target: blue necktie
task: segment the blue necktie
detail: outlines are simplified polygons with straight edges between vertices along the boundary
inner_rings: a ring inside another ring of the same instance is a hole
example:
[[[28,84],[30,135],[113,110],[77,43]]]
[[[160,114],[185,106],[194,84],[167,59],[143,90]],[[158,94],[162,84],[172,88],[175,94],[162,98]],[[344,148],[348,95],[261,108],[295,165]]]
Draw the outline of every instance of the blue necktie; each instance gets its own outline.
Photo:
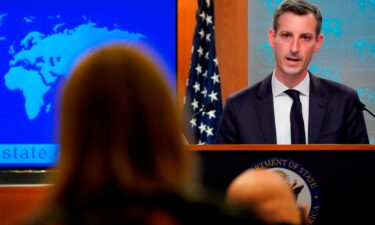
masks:
[[[300,92],[296,90],[290,89],[285,91],[286,94],[290,96],[293,100],[293,103],[291,109],[290,115],[291,131],[291,143],[294,144],[306,144],[306,142],[304,124],[302,113],[302,107],[299,96]]]

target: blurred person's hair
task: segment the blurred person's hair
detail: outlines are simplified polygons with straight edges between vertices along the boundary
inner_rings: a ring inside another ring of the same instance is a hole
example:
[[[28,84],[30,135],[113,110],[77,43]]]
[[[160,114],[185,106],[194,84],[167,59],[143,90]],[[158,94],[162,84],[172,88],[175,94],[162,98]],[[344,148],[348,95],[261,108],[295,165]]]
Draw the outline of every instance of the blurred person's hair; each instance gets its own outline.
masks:
[[[158,192],[169,192],[183,189],[189,181],[191,168],[191,158],[185,150],[182,140],[177,108],[169,87],[164,78],[161,71],[148,55],[137,48],[126,46],[122,44],[115,44],[104,47],[84,58],[73,71],[62,92],[61,127],[61,153],[58,168],[59,172],[55,180],[54,194],[52,200],[61,205],[68,205],[74,202],[78,204],[95,197],[102,191],[135,193],[139,195],[152,195]]]

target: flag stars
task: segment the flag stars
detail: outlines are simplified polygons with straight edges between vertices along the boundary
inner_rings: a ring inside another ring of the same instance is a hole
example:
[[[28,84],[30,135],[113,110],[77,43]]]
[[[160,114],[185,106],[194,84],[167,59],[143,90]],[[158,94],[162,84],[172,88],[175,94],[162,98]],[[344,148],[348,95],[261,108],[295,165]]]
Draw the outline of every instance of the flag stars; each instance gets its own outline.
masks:
[[[209,115],[209,119],[216,118],[215,114],[216,112],[216,110],[212,110],[208,112],[207,113],[208,117]]]
[[[205,55],[205,57],[208,61],[209,59],[209,51],[207,51]]]
[[[205,86],[203,91],[201,91],[201,93],[206,99],[208,91],[206,87]]]
[[[198,63],[195,69],[198,75],[202,73],[202,66],[199,64]]]
[[[218,66],[218,59],[215,57],[213,60],[215,64],[215,66]]]
[[[200,18],[201,16],[202,21],[204,21],[206,17],[206,15],[204,11],[202,9],[202,11],[199,15]]]
[[[196,122],[196,118],[194,118],[190,120],[189,123],[190,123],[192,128],[196,127],[197,126]]]
[[[208,137],[213,136],[213,128],[212,128],[208,126],[207,127],[205,131],[207,136]]]
[[[196,92],[200,91],[200,84],[198,82],[195,82],[194,86],[193,84],[194,91],[195,89],[195,93],[198,93]]]
[[[211,102],[219,100],[218,99],[217,95],[219,94],[213,91],[210,91],[212,92],[208,95],[211,100]]]
[[[205,124],[201,122],[199,127],[198,127],[200,131],[201,135],[204,131],[205,133],[206,127],[206,125]]]
[[[210,127],[201,122],[199,127],[198,128],[201,134],[206,133],[207,138],[208,137],[213,136],[213,128]]]
[[[199,109],[197,108],[199,107],[198,104],[200,102],[196,101],[196,100],[195,98],[191,104],[193,106],[193,110]]]
[[[221,94],[220,87],[221,83],[218,63],[218,59],[215,52],[215,36],[214,15],[211,13],[213,9],[213,0],[201,0],[202,4],[199,5],[199,9],[197,17],[197,24],[195,30],[193,44],[191,48],[191,59],[189,67],[189,76],[190,80],[187,84],[185,103],[184,105],[186,112],[191,112],[190,118],[186,122],[186,127],[192,135],[198,144],[210,144],[214,142],[216,135],[216,127],[222,111],[221,104]],[[206,112],[204,109],[209,103],[217,105],[211,110]]]
[[[203,39],[205,35],[205,33],[203,29],[202,29],[197,33],[200,35],[200,39]]]
[[[219,79],[219,75],[215,73],[214,73],[212,77],[211,75],[211,79],[212,79],[214,84],[219,83],[220,83]]]
[[[208,15],[206,15],[206,23],[207,27],[209,24],[213,24],[212,20],[212,16]]]
[[[210,7],[210,0],[206,0],[207,9],[208,8]]]
[[[200,45],[197,51],[199,55],[200,58],[204,53],[203,54],[203,49]]]
[[[211,33],[208,33],[205,38],[207,42],[208,42],[212,41],[210,39]]]
[[[206,69],[205,72],[201,75],[206,78],[207,78],[208,74],[208,71]]]

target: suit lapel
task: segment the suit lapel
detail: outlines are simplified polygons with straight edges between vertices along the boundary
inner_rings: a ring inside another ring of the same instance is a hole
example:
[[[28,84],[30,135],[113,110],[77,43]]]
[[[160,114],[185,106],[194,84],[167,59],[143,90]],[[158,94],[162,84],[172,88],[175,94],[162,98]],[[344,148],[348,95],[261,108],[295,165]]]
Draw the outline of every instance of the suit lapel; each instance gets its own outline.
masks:
[[[262,81],[260,85],[259,89],[257,93],[257,99],[255,104],[255,108],[260,125],[263,136],[266,144],[276,144],[276,133],[274,116],[273,103],[273,99],[271,83],[271,79],[272,75],[270,75]]]
[[[319,134],[323,120],[325,112],[324,101],[323,102],[324,91],[322,87],[321,86],[321,81],[310,72],[310,85],[309,110],[308,137],[308,142],[311,144],[317,143]]]

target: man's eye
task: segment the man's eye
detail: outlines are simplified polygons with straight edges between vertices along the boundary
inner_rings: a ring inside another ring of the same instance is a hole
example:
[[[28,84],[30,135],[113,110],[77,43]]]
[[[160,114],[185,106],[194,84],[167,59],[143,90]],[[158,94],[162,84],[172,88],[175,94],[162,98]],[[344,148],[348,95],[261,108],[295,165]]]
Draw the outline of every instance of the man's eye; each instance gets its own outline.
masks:
[[[286,38],[290,36],[290,34],[286,33],[282,33],[281,36],[282,38]]]
[[[303,36],[302,38],[307,41],[311,40],[311,36],[305,35],[307,36]]]

